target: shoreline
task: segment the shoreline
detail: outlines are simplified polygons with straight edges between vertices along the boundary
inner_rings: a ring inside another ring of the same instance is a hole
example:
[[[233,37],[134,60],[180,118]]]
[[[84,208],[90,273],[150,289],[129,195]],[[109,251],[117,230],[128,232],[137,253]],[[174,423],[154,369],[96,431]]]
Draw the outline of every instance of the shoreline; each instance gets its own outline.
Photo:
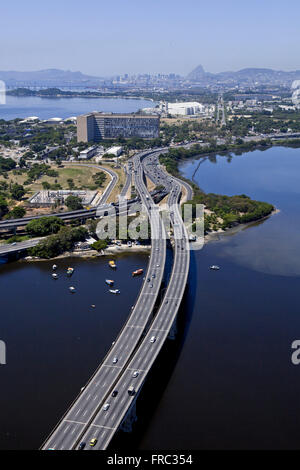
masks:
[[[65,252],[53,258],[41,258],[28,256],[19,260],[21,262],[44,262],[54,260],[73,258],[89,259],[93,259],[108,256],[113,256],[126,255],[131,253],[138,254],[149,254],[151,251],[151,245],[133,245],[131,248],[126,245],[111,245],[101,252],[92,249],[83,251],[77,251]],[[275,208],[269,215],[257,220],[242,224],[239,224],[226,230],[220,230],[216,232],[210,232],[204,236],[204,245],[213,242],[222,241],[225,237],[234,235],[250,227],[263,222],[272,216],[281,213],[279,209]]]
[[[19,260],[22,262],[42,262],[54,260],[65,259],[70,258],[93,259],[101,257],[110,256],[116,256],[133,253],[136,254],[142,253],[143,254],[151,252],[151,245],[133,245],[131,248],[126,245],[122,246],[114,245],[116,246],[110,246],[101,252],[92,249],[83,251],[75,251],[77,250],[62,253],[62,254],[52,258],[41,258],[28,256]]]
[[[220,230],[216,232],[211,232],[207,233],[204,237],[204,244],[211,242],[214,242],[221,241],[227,236],[231,236],[236,234],[250,227],[261,223],[271,217],[280,213],[281,209],[275,208],[270,214],[266,216],[256,220],[245,223],[239,224],[226,230]]]

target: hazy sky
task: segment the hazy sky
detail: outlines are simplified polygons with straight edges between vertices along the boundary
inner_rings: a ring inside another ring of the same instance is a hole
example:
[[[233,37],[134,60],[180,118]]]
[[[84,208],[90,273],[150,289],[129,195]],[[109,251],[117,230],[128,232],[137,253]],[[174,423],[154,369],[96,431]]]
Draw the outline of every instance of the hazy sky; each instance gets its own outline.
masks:
[[[48,68],[58,68],[81,71],[88,74],[102,76],[127,73],[154,73],[158,72],[186,74],[200,63],[206,70],[212,72],[235,70],[246,67],[266,67],[289,70],[300,69],[300,0],[107,0],[52,0],[47,2],[39,0],[14,0],[2,3],[0,18],[0,70],[36,70]]]

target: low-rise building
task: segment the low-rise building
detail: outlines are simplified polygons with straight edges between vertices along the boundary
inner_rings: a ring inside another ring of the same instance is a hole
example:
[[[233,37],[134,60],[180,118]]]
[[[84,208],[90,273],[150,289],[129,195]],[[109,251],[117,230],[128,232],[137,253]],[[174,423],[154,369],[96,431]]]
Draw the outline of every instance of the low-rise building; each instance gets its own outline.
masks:
[[[89,148],[82,151],[80,153],[78,158],[86,160],[91,158],[96,155],[97,151],[97,147],[95,146],[91,146],[93,147],[89,147]]]

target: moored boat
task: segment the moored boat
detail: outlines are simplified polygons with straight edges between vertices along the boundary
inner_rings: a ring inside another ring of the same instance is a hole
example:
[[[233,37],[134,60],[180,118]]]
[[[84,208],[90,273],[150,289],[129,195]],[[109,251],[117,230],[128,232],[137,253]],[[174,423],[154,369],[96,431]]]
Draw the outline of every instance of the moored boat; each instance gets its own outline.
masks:
[[[114,290],[110,289],[109,292],[113,294],[120,294],[120,290],[116,289]]]
[[[52,274],[52,278],[56,280],[57,278],[58,280],[58,275],[56,274]]]
[[[76,291],[75,287],[70,287],[69,289],[71,293],[75,293]]]
[[[109,261],[109,266],[112,268],[116,268],[116,264],[115,261]]]
[[[139,269],[135,271],[132,273],[133,278],[134,277],[140,275],[142,275],[144,271],[143,269]]]
[[[53,271],[57,270],[57,265],[54,264],[52,267]]]
[[[114,280],[108,280],[108,279],[105,281],[107,285],[112,286],[114,285]]]
[[[220,267],[216,265],[213,265],[209,267],[211,268],[209,269],[214,270],[220,270]]]
[[[74,268],[69,267],[67,270],[67,275],[71,276],[74,272]]]

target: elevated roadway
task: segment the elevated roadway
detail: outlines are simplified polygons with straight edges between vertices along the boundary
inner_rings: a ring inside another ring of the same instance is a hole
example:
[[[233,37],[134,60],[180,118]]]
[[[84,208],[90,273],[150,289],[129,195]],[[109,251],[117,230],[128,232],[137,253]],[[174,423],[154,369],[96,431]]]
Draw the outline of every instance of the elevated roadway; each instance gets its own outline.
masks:
[[[43,445],[43,449],[53,448],[57,450],[74,449],[84,433],[88,428],[95,415],[103,404],[103,398],[110,393],[111,389],[118,380],[141,339],[147,325],[151,319],[153,310],[159,293],[164,271],[166,254],[166,238],[162,221],[150,194],[143,181],[143,173],[139,154],[133,160],[135,172],[135,185],[149,216],[152,214],[151,220],[151,231],[153,235],[152,249],[145,280],[136,303],[131,312],[118,337],[97,370],[84,389],[76,399]],[[146,281],[155,276],[152,283]]]

